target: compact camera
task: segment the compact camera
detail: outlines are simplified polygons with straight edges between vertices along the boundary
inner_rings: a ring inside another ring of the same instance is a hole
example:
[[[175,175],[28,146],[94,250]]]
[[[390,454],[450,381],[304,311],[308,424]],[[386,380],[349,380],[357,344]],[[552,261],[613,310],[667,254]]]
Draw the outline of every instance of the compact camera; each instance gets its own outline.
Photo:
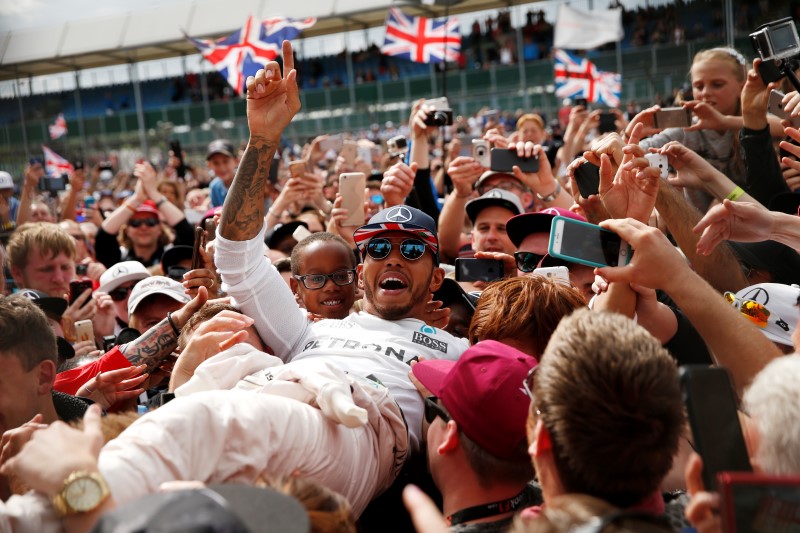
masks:
[[[446,97],[441,97],[433,99],[426,100],[423,105],[427,107],[433,107],[432,111],[428,113],[425,122],[426,126],[447,126],[453,124],[453,112]]]
[[[485,168],[491,168],[491,155],[489,142],[481,139],[472,139],[473,151],[473,158]]]
[[[407,140],[404,136],[400,135],[391,138],[387,140],[387,146],[390,156],[395,157],[405,154],[408,150],[408,144]]]

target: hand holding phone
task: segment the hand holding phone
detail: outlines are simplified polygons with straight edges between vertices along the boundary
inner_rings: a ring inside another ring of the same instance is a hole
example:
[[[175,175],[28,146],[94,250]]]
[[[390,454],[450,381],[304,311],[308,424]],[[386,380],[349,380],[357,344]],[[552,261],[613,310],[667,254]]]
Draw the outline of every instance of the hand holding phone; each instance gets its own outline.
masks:
[[[206,234],[204,229],[198,226],[199,227],[195,227],[191,269],[194,270],[200,268],[202,265],[202,256],[199,250],[205,246]]]
[[[364,195],[366,183],[366,177],[364,173],[358,172],[341,174],[339,178],[339,194],[342,198],[342,202],[341,207],[348,210],[348,218],[341,222],[341,226],[359,226],[363,225],[365,220],[364,209]]]
[[[584,161],[582,164],[575,166],[573,173],[574,178],[580,192],[580,195],[584,198],[588,198],[592,195],[597,195],[599,191],[600,175],[599,177],[600,167],[587,161]]]
[[[620,236],[599,226],[567,217],[557,216],[552,221],[548,253],[552,256],[593,267],[618,266],[624,266],[630,261],[632,250],[629,244],[622,240]]]
[[[682,128],[691,126],[691,118],[692,120],[691,110],[680,107],[675,107],[673,108],[663,108],[656,112],[653,117],[654,127],[658,129],[677,128]]]
[[[91,320],[81,320],[74,323],[75,334],[75,338],[76,342],[88,341],[89,340],[94,340],[93,325]]]
[[[491,148],[491,170],[501,172],[505,172],[509,173],[513,172],[513,167],[518,166],[523,173],[535,173],[539,171],[539,155],[531,157],[519,157],[516,150],[511,150],[507,148]]]

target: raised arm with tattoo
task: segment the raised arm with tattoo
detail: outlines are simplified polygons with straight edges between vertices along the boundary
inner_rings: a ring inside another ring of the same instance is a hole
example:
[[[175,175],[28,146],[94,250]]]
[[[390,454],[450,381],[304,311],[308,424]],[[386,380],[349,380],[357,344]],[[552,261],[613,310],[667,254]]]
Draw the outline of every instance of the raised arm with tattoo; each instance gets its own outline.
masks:
[[[219,230],[221,235],[229,240],[244,241],[254,238],[259,232],[264,222],[264,199],[269,189],[268,184],[269,169],[283,131],[301,107],[296,79],[291,44],[287,41],[283,41],[284,72],[282,76],[277,62],[272,61],[247,80],[247,113],[250,139],[224,203]]]

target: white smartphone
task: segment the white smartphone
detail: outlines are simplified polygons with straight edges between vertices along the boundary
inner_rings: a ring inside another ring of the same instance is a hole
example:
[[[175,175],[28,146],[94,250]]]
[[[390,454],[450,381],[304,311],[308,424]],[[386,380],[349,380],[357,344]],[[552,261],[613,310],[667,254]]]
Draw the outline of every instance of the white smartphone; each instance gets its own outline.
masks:
[[[355,160],[357,156],[357,143],[351,140],[343,141],[343,145],[341,149],[340,154],[343,158],[347,167],[352,168],[355,163]]]
[[[91,320],[81,320],[74,323],[75,332],[75,336],[76,342],[78,342],[90,340],[94,340],[93,324]]]
[[[669,172],[669,165],[667,156],[662,154],[652,153],[648,153],[644,156],[649,162],[649,166],[654,167],[659,169],[660,173],[660,177],[662,180],[666,180],[668,176]]]
[[[624,241],[615,233],[592,224],[565,217],[557,216],[552,220],[551,233],[548,252],[551,256],[561,258],[569,261],[594,267],[617,266],[624,266],[629,262],[632,252],[629,244]]]
[[[312,234],[305,226],[299,225],[294,231],[292,235],[293,237],[298,243],[306,238]]]
[[[569,277],[569,269],[565,266],[557,266],[553,267],[543,267],[534,269],[533,274],[539,275],[549,280],[555,281],[558,280],[565,281],[568,285],[572,283]]]
[[[366,174],[359,172],[353,173],[344,173],[339,176],[339,195],[343,198],[341,207],[347,209],[349,213],[348,218],[342,222],[341,226],[359,226],[363,225],[365,221],[364,210],[364,195],[366,180]]]
[[[800,126],[800,117],[793,117],[785,111],[782,101],[785,96],[783,92],[776,90],[771,90],[768,102],[768,112],[777,117],[791,122],[794,128]]]

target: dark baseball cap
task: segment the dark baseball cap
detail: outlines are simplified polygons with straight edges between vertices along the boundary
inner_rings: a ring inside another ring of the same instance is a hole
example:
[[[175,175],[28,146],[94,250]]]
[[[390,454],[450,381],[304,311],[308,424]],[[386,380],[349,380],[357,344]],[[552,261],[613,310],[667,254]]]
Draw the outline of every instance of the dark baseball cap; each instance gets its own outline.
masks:
[[[41,291],[30,289],[22,289],[16,295],[29,299],[43,311],[48,315],[55,319],[60,320],[68,305],[67,299],[57,297],[52,297]]]
[[[381,233],[392,231],[402,231],[410,233],[418,237],[433,251],[437,264],[439,247],[436,224],[432,217],[417,209],[406,205],[400,205],[381,210],[372,217],[367,224],[356,229],[354,233],[354,240],[360,252],[364,255],[364,248],[369,240]]]
[[[513,217],[506,223],[506,231],[512,243],[518,248],[523,240],[530,234],[539,233],[550,233],[552,220],[557,216],[562,216],[586,222],[585,218],[569,210],[558,207],[551,207],[535,213],[525,213]]]
[[[207,155],[206,160],[210,159],[213,155],[220,154],[225,155],[229,157],[234,157],[235,151],[233,144],[226,140],[218,139],[211,142],[208,146],[207,151]]]
[[[193,257],[193,247],[186,245],[175,245],[163,252],[161,259],[161,266],[164,273],[168,272],[169,268],[177,265],[184,260],[191,260]]]
[[[484,209],[491,206],[499,206],[508,209],[515,216],[525,212],[521,202],[516,194],[499,188],[495,188],[485,193],[478,198],[468,201],[465,207],[466,212],[473,225],[479,213]]]
[[[301,226],[308,229],[308,224],[302,221],[291,221],[285,224],[278,224],[265,234],[265,242],[270,249],[277,249],[278,245],[287,237],[292,236],[297,228]]]

